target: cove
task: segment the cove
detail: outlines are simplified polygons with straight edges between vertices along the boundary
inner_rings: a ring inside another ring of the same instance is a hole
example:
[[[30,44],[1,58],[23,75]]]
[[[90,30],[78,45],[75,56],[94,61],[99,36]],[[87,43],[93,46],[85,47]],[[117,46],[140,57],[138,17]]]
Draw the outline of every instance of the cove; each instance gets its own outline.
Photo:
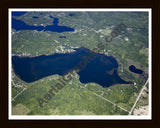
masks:
[[[75,49],[74,50],[76,51],[69,53],[57,53],[50,55],[43,55],[35,57],[26,57],[12,56],[12,67],[16,75],[22,80],[28,83],[33,82],[45,77],[52,75],[57,74],[61,76],[66,74],[68,73],[77,66],[78,66],[80,62],[88,62],[84,69],[83,67],[83,63],[81,63],[81,68],[82,69],[77,72],[80,77],[79,79],[81,83],[89,83],[93,82],[98,84],[102,86],[103,87],[107,87],[111,86],[115,84],[130,84],[133,82],[128,82],[120,78],[117,71],[118,69],[118,65],[117,61],[114,57],[110,56],[107,56],[103,54],[95,53],[88,49],[83,47]]]
[[[143,72],[143,70],[139,69],[137,69],[134,65],[130,65],[129,68],[130,71],[137,74],[142,74]]]
[[[53,22],[52,22],[53,24],[52,25],[42,26],[34,26],[26,24],[24,21],[19,20],[12,17],[12,28],[16,30],[16,31],[25,30],[32,30],[43,31],[41,30],[45,31],[58,32],[58,33],[67,32],[73,32],[74,30],[75,29],[70,27],[64,26],[60,26],[58,25],[59,21],[59,20],[58,18],[54,18]]]

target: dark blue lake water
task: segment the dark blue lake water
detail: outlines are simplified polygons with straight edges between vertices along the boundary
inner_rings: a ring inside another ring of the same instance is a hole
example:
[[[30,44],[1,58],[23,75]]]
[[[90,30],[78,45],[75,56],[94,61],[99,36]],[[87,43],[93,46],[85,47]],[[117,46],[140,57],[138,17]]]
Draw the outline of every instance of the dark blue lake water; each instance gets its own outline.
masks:
[[[66,38],[66,36],[59,36],[59,38]]]
[[[74,30],[75,29],[70,27],[64,26],[60,26],[58,25],[59,21],[59,20],[58,18],[54,18],[53,23],[52,25],[42,26],[34,26],[26,24],[25,22],[14,18],[12,18],[12,28],[16,30],[16,31],[25,30],[32,30],[43,31],[41,30],[45,31],[58,32],[58,33],[67,32],[73,32]]]
[[[143,70],[139,69],[137,69],[134,65],[130,65],[129,68],[130,71],[137,74],[142,74],[143,72]]]
[[[33,16],[32,18],[36,19],[40,18],[38,16]]]
[[[25,14],[26,13],[28,12],[24,11],[13,11],[12,14],[12,16],[21,16]]]
[[[69,14],[69,16],[75,16],[75,14]]]
[[[74,52],[62,54],[58,54],[58,53],[51,55],[46,56],[46,55],[39,56],[35,57],[24,57],[12,56],[12,66],[15,73],[20,79],[28,83],[33,82],[45,77],[56,74],[60,75],[64,75],[68,73],[72,70],[78,67],[80,70],[78,73],[80,77],[79,80],[83,83],[88,83],[93,82],[98,84],[102,86],[103,87],[108,87],[115,84],[131,84],[131,82],[128,82],[120,78],[117,72],[118,66],[118,64],[115,58],[111,56],[107,56],[103,54],[98,54],[93,52],[86,48],[80,47],[82,48],[75,49],[76,51]]]
[[[50,15],[49,17],[51,18],[55,18],[54,17]]]

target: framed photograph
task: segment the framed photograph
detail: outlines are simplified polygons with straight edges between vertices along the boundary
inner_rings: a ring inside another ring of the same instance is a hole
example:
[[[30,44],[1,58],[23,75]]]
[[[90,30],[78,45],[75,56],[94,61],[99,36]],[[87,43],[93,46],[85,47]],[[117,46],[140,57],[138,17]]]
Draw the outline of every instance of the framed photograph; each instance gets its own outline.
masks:
[[[9,58],[8,59],[8,93],[9,97],[8,104],[8,113],[9,120],[152,120],[152,31],[152,8],[97,8],[56,8],[52,9],[44,8],[8,8],[8,24],[9,28],[8,35],[9,42],[8,47]]]

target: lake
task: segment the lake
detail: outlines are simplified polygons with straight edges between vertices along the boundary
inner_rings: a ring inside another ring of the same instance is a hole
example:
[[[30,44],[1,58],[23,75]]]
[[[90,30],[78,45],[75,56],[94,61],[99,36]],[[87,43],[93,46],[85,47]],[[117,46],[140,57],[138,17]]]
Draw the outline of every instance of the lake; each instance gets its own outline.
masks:
[[[28,12],[24,11],[13,11],[12,14],[12,16],[21,16],[25,14],[26,13]]]
[[[66,38],[66,36],[59,36],[59,38]]]
[[[143,72],[143,70],[139,69],[137,69],[134,65],[130,65],[129,68],[130,71],[137,74],[142,74]]]
[[[16,31],[25,30],[31,30],[44,31],[59,32],[57,33],[68,32],[73,32],[74,30],[75,29],[70,27],[64,26],[60,26],[58,25],[59,21],[59,20],[58,18],[54,18],[52,23],[53,23],[52,25],[42,26],[35,26],[26,24],[24,21],[17,19],[16,19],[12,17],[12,28],[16,30]],[[37,20],[39,18],[35,16],[33,17],[31,17]]]
[[[66,74],[76,67],[79,66],[80,70],[81,71],[77,72],[80,77],[79,79],[81,83],[91,83],[93,82],[98,84],[102,86],[103,87],[107,87],[111,86],[115,84],[130,84],[133,82],[128,82],[120,78],[118,74],[118,63],[116,59],[114,57],[105,55],[103,54],[95,53],[88,49],[83,47],[79,48],[76,48],[74,52],[68,53],[57,53],[50,55],[44,55],[33,57],[26,57],[12,56],[12,66],[15,73],[20,79],[28,83],[33,82],[48,76],[52,75],[57,74],[61,76]]]
[[[36,19],[40,18],[38,16],[33,16],[32,18]]]

